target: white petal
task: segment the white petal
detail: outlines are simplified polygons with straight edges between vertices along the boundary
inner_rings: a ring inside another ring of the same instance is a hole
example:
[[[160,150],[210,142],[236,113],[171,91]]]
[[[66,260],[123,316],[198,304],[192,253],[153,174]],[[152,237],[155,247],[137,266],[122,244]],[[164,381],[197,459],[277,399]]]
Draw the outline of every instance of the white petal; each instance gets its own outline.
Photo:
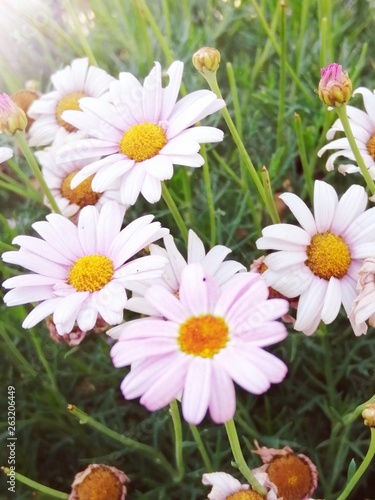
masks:
[[[340,309],[341,305],[341,281],[333,277],[329,281],[324,301],[323,308],[321,314],[321,318],[325,324],[329,324],[336,319]]]
[[[333,187],[322,181],[315,181],[314,190],[314,214],[318,233],[319,232],[325,232],[330,229],[335,213],[336,207],[338,203],[338,199],[337,194]]]

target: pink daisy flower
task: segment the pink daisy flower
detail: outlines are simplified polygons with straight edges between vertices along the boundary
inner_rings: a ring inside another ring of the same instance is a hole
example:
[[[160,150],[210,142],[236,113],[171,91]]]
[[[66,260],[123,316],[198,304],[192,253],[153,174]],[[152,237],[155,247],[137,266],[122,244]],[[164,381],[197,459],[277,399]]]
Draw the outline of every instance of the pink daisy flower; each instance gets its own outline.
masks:
[[[375,207],[365,211],[368,196],[362,186],[352,185],[339,201],[335,190],[325,182],[316,181],[314,192],[314,216],[304,202],[293,193],[284,193],[280,197],[290,209],[302,227],[289,224],[277,224],[263,228],[262,237],[256,242],[259,249],[278,250],[266,257],[265,262],[268,269],[262,274],[270,287],[287,297],[299,297],[295,329],[309,335],[316,330],[321,320],[328,325],[337,317],[342,303],[348,315],[356,295],[356,285],[359,270],[364,259],[374,254],[375,242]],[[359,335],[365,332],[352,323],[355,334]]]
[[[153,285],[159,285],[177,295],[179,292],[182,271],[188,264],[195,263],[201,263],[203,268],[206,273],[213,276],[220,286],[226,282],[239,271],[246,271],[246,267],[235,261],[224,261],[225,257],[232,251],[229,248],[222,245],[216,245],[206,254],[203,243],[193,230],[189,230],[188,236],[187,255],[187,261],[179,251],[172,236],[168,235],[163,238],[165,249],[155,244],[150,245],[150,251],[151,255],[158,255],[163,257],[168,261],[163,274],[160,278],[145,281],[139,280],[131,285],[133,293],[133,297],[127,301],[127,309],[142,314],[157,316],[158,313],[144,297],[147,290]]]
[[[47,93],[33,102],[28,110],[28,115],[35,120],[29,130],[29,142],[30,146],[44,146],[52,143],[59,129],[62,127],[70,132],[77,130],[71,124],[65,121],[62,117],[63,112],[67,110],[76,110],[80,109],[80,99],[86,96],[94,98],[98,98],[104,95],[108,90],[109,84],[115,79],[102,69],[93,66],[89,66],[88,58],[74,59],[71,64],[53,74],[51,80],[54,90]]]
[[[236,498],[245,500],[245,498],[254,499],[256,498],[268,500],[277,500],[277,489],[273,483],[269,479],[267,474],[258,468],[252,471],[255,477],[259,482],[263,486],[268,490],[267,495],[263,497],[251,489],[250,485],[246,484],[241,484],[239,480],[236,479],[228,473],[222,472],[207,473],[202,475],[202,481],[204,485],[213,486],[208,496],[208,500],[217,500],[236,499]],[[238,496],[234,495],[238,492]],[[247,494],[243,492],[248,492]]]
[[[12,241],[21,247],[19,251],[6,252],[1,256],[4,262],[24,267],[33,273],[10,278],[3,283],[4,288],[11,289],[4,297],[4,302],[9,306],[36,302],[40,302],[25,319],[22,326],[29,329],[51,314],[58,333],[62,335],[72,332],[76,321],[81,331],[91,330],[95,325],[99,315],[110,325],[119,324],[123,319],[123,310],[126,305],[127,297],[126,291],[127,283],[142,277],[150,278],[159,276],[163,271],[165,259],[155,256],[146,256],[131,260],[134,255],[156,240],[164,236],[169,230],[160,228],[160,223],[152,222],[153,216],[147,215],[135,220],[121,230],[125,210],[115,202],[107,202],[100,211],[94,206],[85,207],[79,214],[78,227],[72,222],[59,214],[49,214],[46,221],[34,223],[32,227],[43,239],[29,236],[18,236]]]
[[[121,201],[126,205],[133,205],[141,193],[149,203],[157,202],[161,196],[161,182],[172,177],[174,164],[200,168],[204,162],[203,157],[198,153],[201,143],[222,141],[223,133],[216,128],[204,126],[192,127],[199,121],[223,107],[225,103],[209,90],[195,91],[176,102],[182,78],[183,62],[175,61],[167,72],[170,80],[166,88],[162,88],[162,73],[160,64],[156,62],[154,67],[142,85],[131,73],[120,73],[119,79],[110,85],[110,103],[101,99],[85,98],[80,100],[81,111],[66,111],[63,115],[64,119],[78,129],[85,131],[91,138],[81,141],[76,145],[66,146],[61,149],[58,161],[62,163],[78,159],[92,159],[92,163],[81,170],[72,183],[73,188],[89,176],[95,174],[92,184],[94,191],[101,192],[116,179],[121,179]],[[103,158],[97,162],[93,160],[98,156]]]
[[[140,402],[150,411],[161,409],[182,393],[182,408],[185,421],[199,425],[209,408],[212,419],[217,423],[227,422],[234,417],[236,402],[233,380],[252,394],[261,394],[269,389],[271,383],[280,383],[288,372],[285,364],[262,348],[284,339],[288,335],[284,325],[275,320],[288,310],[288,302],[282,299],[268,299],[268,289],[264,280],[258,273],[240,273],[222,287],[210,276],[205,273],[201,264],[190,264],[183,268],[178,298],[162,286],[152,286],[144,296],[163,318],[143,318],[120,325],[115,333],[120,332],[119,340],[110,351],[115,367],[131,365],[131,370],[120,386],[126,400],[141,397]]]

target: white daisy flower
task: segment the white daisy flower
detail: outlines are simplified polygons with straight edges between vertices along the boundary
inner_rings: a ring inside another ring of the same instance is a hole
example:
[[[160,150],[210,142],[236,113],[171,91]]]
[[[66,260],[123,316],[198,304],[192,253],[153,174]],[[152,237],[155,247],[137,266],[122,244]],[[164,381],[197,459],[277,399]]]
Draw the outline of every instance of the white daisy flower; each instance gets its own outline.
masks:
[[[164,257],[168,262],[162,276],[154,280],[137,281],[130,285],[133,292],[133,297],[127,301],[127,309],[143,314],[158,316],[158,311],[143,297],[150,286],[157,284],[168,290],[173,294],[178,295],[181,282],[181,275],[183,270],[188,264],[195,263],[200,263],[207,274],[214,277],[219,285],[223,285],[239,271],[246,271],[246,267],[235,261],[230,261],[222,262],[231,251],[230,249],[222,245],[216,245],[206,254],[203,243],[193,230],[189,230],[188,237],[187,262],[179,251],[172,236],[168,235],[164,237],[164,241],[165,249],[156,244],[150,245],[150,251],[151,255],[158,255]]]
[[[70,133],[63,128],[60,128],[52,145],[34,153],[42,167],[43,176],[63,215],[67,217],[72,217],[85,206],[94,205],[100,208],[107,201],[111,200],[120,201],[118,185],[115,183],[102,193],[94,192],[91,187],[91,183],[92,177],[89,177],[74,189],[70,189],[71,181],[74,177],[88,162],[87,160],[78,160],[59,165],[56,162],[57,151],[65,144],[75,142],[85,136],[79,131]]]
[[[109,84],[115,79],[102,69],[95,67],[89,65],[88,58],[74,59],[70,65],[52,75],[51,80],[54,90],[44,95],[39,99],[33,102],[28,110],[28,115],[35,120],[29,131],[29,146],[44,146],[52,143],[58,130],[62,127],[71,132],[76,130],[73,126],[65,121],[62,117],[63,112],[67,110],[80,110],[79,100],[86,96],[98,98],[104,95],[108,90]]]
[[[130,260],[136,254],[150,244],[168,233],[167,229],[161,228],[159,222],[151,222],[154,216],[148,215],[138,218],[121,230],[125,210],[115,202],[107,202],[100,211],[94,206],[84,207],[79,214],[78,228],[73,222],[59,214],[48,214],[47,221],[37,222],[32,226],[42,239],[29,236],[18,236],[12,241],[21,247],[19,251],[6,252],[1,256],[4,262],[24,267],[33,273],[10,278],[3,283],[4,288],[11,289],[4,297],[4,301],[9,307],[34,302],[40,302],[25,319],[22,326],[30,329],[52,313],[57,332],[61,335],[71,333],[76,321],[80,330],[89,332],[95,325],[99,314],[108,324],[115,325],[122,321],[127,299],[126,289],[129,282],[142,278],[153,278],[162,274],[166,259],[158,256],[147,256]]]
[[[64,119],[78,129],[85,131],[91,137],[74,145],[61,148],[58,161],[63,163],[67,161],[90,158],[92,163],[80,171],[72,182],[72,188],[89,176],[95,174],[92,184],[94,191],[101,192],[116,179],[121,179],[121,203],[133,205],[141,192],[148,202],[153,203],[161,198],[161,182],[172,177],[174,164],[200,168],[204,162],[203,157],[198,153],[201,143],[222,141],[223,132],[213,127],[202,126],[192,127],[199,121],[223,107],[225,103],[209,90],[195,91],[176,102],[182,78],[183,62],[175,61],[168,70],[169,84],[163,89],[161,65],[157,62],[145,80],[143,86],[131,73],[120,73],[119,79],[110,85],[110,102],[106,102],[102,99],[84,98],[80,100],[81,111],[66,111],[63,115]],[[94,161],[97,156],[105,156],[100,161]]]
[[[302,228],[289,224],[277,224],[263,228],[262,237],[256,242],[259,249],[278,250],[266,257],[265,262],[268,268],[262,275],[266,280],[267,284],[287,297],[299,297],[296,322],[294,328],[308,335],[316,330],[321,320],[327,324],[331,323],[338,315],[342,303],[348,315],[356,295],[356,285],[359,271],[364,259],[375,253],[375,207],[366,211],[367,196],[363,187],[352,185],[339,201],[335,190],[325,182],[316,181],[314,192],[314,217],[303,201],[293,193],[284,193],[280,197],[290,209],[300,224]],[[366,332],[361,326],[351,323],[356,336]]]
[[[2,163],[13,157],[13,152],[11,148],[7,147],[0,147],[0,163]]]
[[[347,106],[347,112],[351,128],[358,147],[367,168],[372,178],[375,179],[375,94],[366,88],[360,87],[354,91],[353,95],[358,94],[362,95],[366,112],[351,106]],[[325,151],[335,149],[339,150],[329,156],[326,165],[327,170],[330,171],[334,169],[334,164],[337,158],[344,156],[355,163],[339,164],[338,171],[343,174],[348,174],[360,172],[353,153],[347,138],[343,137],[335,140],[329,143],[319,150],[318,155],[320,158]],[[340,119],[337,119],[333,125],[328,131],[326,136],[327,140],[332,140],[335,136],[337,132],[343,132],[344,130]]]

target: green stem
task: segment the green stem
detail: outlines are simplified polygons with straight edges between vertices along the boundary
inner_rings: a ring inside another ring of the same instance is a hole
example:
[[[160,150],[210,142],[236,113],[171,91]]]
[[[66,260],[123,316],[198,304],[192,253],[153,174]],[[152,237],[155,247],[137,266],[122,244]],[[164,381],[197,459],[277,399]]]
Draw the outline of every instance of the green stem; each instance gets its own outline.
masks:
[[[52,387],[54,391],[58,394],[60,394],[57,385],[55,377],[47,360],[45,357],[43,350],[41,345],[40,338],[35,332],[34,329],[30,329],[30,334],[40,360],[49,378]]]
[[[366,182],[367,186],[371,193],[371,195],[375,195],[375,184],[367,168],[361,155],[353,134],[351,128],[346,109],[346,104],[343,104],[342,106],[334,108],[341,121],[347,138],[361,172]]]
[[[269,213],[274,224],[275,223],[280,223],[280,219],[275,205],[274,198],[272,191],[270,180],[267,168],[264,166],[262,169],[262,179],[265,192],[267,200],[267,205],[269,208]]]
[[[182,217],[165,183],[162,183],[162,195],[164,200],[174,219],[179,229],[184,240],[185,244],[187,244],[188,234],[188,230]]]
[[[94,419],[74,405],[69,404],[68,409],[74,416],[78,418],[81,424],[87,424],[103,434],[117,441],[126,447],[142,453],[150,458],[156,464],[164,468],[174,480],[179,479],[179,475],[170,464],[164,455],[151,446],[141,443],[116,432]]]
[[[348,483],[343,491],[340,495],[337,500],[343,500],[347,499],[352,490],[353,490],[362,476],[369,466],[375,453],[375,428],[370,428],[371,435],[370,444],[367,452],[361,464]]]
[[[309,196],[311,201],[313,201],[313,183],[312,172],[309,166],[305,145],[303,134],[301,119],[299,114],[295,112],[294,116],[295,130],[297,139],[299,154],[304,174],[304,180],[305,180]]]
[[[70,0],[65,0],[66,9],[71,19],[74,26],[75,31],[78,37],[82,47],[84,49],[85,53],[89,59],[91,65],[98,66],[96,59],[91,49],[87,39],[84,33],[83,33],[81,24],[78,18],[75,10]]]
[[[182,448],[183,439],[182,438],[182,428],[180,415],[177,401],[173,400],[170,404],[170,412],[172,419],[174,429],[175,441],[175,452],[176,464],[178,472],[178,476],[174,481],[181,481],[184,475],[184,466]]]
[[[52,497],[64,500],[66,500],[69,498],[69,494],[59,491],[43,485],[35,481],[30,479],[23,475],[17,472],[14,473],[16,480],[30,487],[31,488],[41,492]],[[7,475],[11,474],[10,473],[10,469],[6,467],[2,467],[3,472]]]
[[[279,93],[279,106],[277,124],[277,148],[280,148],[282,144],[284,127],[285,100],[286,86],[286,14],[285,1],[283,0],[280,3],[281,11],[280,34],[281,43],[280,66]]]
[[[249,483],[253,489],[261,495],[265,496],[267,493],[266,489],[261,485],[252,472],[248,466],[243,456],[238,437],[234,421],[233,419],[225,423],[227,433],[230,444],[234,459],[240,471]]]
[[[30,377],[37,377],[37,372],[32,366],[20,352],[17,348],[13,340],[9,336],[5,329],[4,329],[2,324],[0,324],[0,333],[9,351],[17,363],[16,364],[17,368],[22,372],[22,371]]]
[[[191,424],[189,426],[202,458],[205,466],[205,470],[208,472],[213,472],[214,470],[210,459],[202,439],[196,426],[195,426]]]
[[[224,118],[231,134],[236,145],[239,150],[240,154],[243,159],[253,181],[256,186],[259,193],[265,205],[266,205],[266,199],[263,187],[257,172],[250,158],[244,145],[233,121],[230,115],[226,106],[221,110]],[[222,95],[216,79],[216,73],[208,73],[208,72],[204,74],[202,73],[209,85],[212,91],[216,94],[218,98],[223,99]]]
[[[32,171],[42,189],[46,196],[54,212],[61,214],[61,212],[44,179],[36,160],[29,147],[26,140],[24,132],[17,131],[15,135],[16,140]]]
[[[369,404],[375,402],[375,395],[369,399],[369,400],[364,403],[359,405],[350,413],[344,417],[343,416],[343,421],[344,425],[348,425],[352,423],[359,416],[366,407]]]
[[[203,176],[205,185],[209,216],[210,222],[210,244],[212,248],[216,242],[216,233],[217,235],[216,226],[216,217],[213,196],[212,192],[210,172],[209,167],[207,155],[205,146],[202,143],[201,148],[201,153],[204,159],[203,170]]]

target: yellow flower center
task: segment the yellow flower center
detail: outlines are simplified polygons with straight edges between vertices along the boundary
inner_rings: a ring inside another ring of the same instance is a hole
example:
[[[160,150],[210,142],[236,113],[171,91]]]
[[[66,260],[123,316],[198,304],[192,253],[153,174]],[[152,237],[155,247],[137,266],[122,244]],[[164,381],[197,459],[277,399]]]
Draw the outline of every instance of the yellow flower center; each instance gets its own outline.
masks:
[[[375,162],[375,134],[373,134],[368,141],[366,145],[368,152]]]
[[[226,497],[226,500],[263,500],[264,498],[263,496],[258,493],[251,490],[241,490],[239,491],[234,493]]]
[[[324,233],[318,233],[313,236],[310,243],[306,251],[308,259],[305,262],[306,264],[316,276],[328,280],[332,277],[339,279],[343,278],[347,272],[351,262],[351,257],[349,248],[342,237],[328,231]]]
[[[66,95],[59,100],[56,107],[56,119],[60,126],[64,127],[69,133],[71,133],[77,130],[74,126],[64,121],[61,117],[62,113],[67,110],[81,110],[78,100],[87,95],[82,92],[73,92]]]
[[[301,458],[293,454],[278,457],[272,460],[267,470],[269,478],[277,487],[278,497],[282,498],[285,500],[300,500],[306,497],[309,492],[310,492],[313,480],[311,472],[308,464],[304,462]]]
[[[71,268],[68,277],[68,283],[73,286],[76,290],[81,292],[85,291],[94,292],[102,289],[112,278],[114,270],[112,261],[108,257],[97,254],[84,256],[77,259]]]
[[[75,491],[77,500],[121,500],[123,488],[121,481],[117,478],[115,474],[108,469],[103,467],[99,467],[94,469],[84,478],[82,482],[75,487]]]
[[[229,330],[227,325],[223,318],[213,316],[208,314],[196,317],[192,317],[180,326],[178,340],[181,350],[188,354],[199,356],[206,358],[211,358],[221,350],[227,343],[229,339]]]
[[[94,176],[90,176],[80,183],[76,188],[72,189],[70,187],[72,179],[73,179],[77,172],[72,172],[63,180],[60,191],[62,196],[70,201],[70,203],[75,204],[82,208],[89,205],[95,205],[101,197],[101,193],[97,193],[92,190],[91,185],[92,180]]]
[[[128,130],[124,134],[120,141],[119,148],[121,153],[127,156],[138,163],[151,158],[158,154],[161,149],[167,144],[167,140],[164,131],[161,126],[156,125],[153,123],[145,123],[134,125]]]

